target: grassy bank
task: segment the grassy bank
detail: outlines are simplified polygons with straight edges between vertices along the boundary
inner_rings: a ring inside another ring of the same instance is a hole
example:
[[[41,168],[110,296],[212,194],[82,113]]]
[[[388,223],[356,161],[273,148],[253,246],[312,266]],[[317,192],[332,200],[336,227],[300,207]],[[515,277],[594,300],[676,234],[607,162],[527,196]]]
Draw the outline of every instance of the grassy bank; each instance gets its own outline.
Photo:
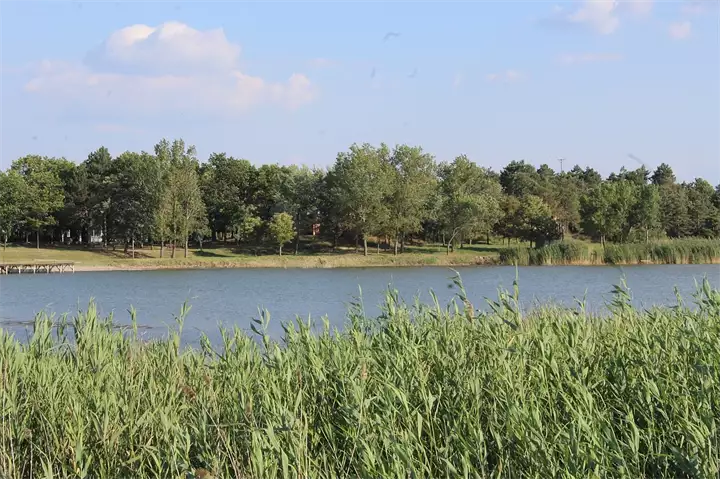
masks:
[[[504,248],[500,250],[498,260],[501,264],[525,266],[530,265],[594,265],[609,264],[620,265],[643,264],[705,264],[720,263],[720,241],[707,239],[678,239],[647,243],[617,244],[606,244],[604,248],[597,244],[576,241],[556,242],[539,248],[517,247]]]
[[[106,251],[99,247],[91,249],[80,247],[49,247],[38,249],[27,246],[10,246],[4,252],[0,247],[0,262],[70,261],[76,263],[76,270],[122,270],[178,268],[251,268],[255,267],[280,268],[329,268],[395,266],[454,266],[488,264],[493,262],[501,245],[473,245],[458,249],[448,256],[444,247],[438,245],[408,246],[406,252],[395,256],[392,252],[373,249],[367,257],[346,246],[333,251],[328,247],[301,251],[298,255],[286,254],[279,256],[271,251],[261,251],[259,255],[250,250],[228,246],[207,247],[202,250],[190,249],[188,258],[183,258],[182,250],[176,251],[176,258],[170,259],[168,250],[162,259],[158,247],[138,249],[134,259],[120,248],[114,251],[110,248]]]
[[[178,332],[172,332],[167,339],[148,343],[114,330],[91,309],[53,336],[48,318],[37,318],[34,337],[25,344],[0,331],[0,362],[2,369],[0,440],[0,476],[10,478],[91,477],[176,478],[209,475],[219,478],[432,477],[592,477],[715,478],[720,466],[720,293],[705,284],[694,309],[668,307],[647,312],[632,309],[622,288],[603,319],[575,311],[545,308],[523,317],[517,308],[517,294],[501,293],[490,314],[481,316],[470,308],[443,309],[437,306],[405,306],[389,293],[382,317],[367,321],[359,310],[350,313],[350,327],[342,334],[313,335],[306,324],[289,325],[281,345],[265,337],[259,342],[237,330],[224,332],[224,346],[214,349],[205,340],[200,350],[180,348]],[[262,337],[261,320],[256,327]]]

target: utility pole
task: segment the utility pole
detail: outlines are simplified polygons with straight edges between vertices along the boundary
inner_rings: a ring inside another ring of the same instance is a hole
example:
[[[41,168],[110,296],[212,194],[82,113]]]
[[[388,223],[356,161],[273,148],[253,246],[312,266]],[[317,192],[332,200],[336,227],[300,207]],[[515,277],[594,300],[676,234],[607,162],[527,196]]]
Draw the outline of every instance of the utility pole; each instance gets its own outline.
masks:
[[[565,158],[559,158],[558,160],[560,163],[561,169],[561,173],[563,173],[563,164],[565,160]]]

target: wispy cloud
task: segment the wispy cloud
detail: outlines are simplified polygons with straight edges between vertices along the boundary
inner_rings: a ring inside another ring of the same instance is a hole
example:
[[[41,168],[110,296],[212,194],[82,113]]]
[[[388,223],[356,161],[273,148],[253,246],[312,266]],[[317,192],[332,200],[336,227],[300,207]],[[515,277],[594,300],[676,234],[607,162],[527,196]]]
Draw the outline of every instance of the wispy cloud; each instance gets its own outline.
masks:
[[[601,34],[610,34],[616,31],[619,25],[619,19],[616,11],[618,3],[615,1],[591,0],[585,0],[580,8],[569,14],[564,18],[571,23],[586,25]]]
[[[717,1],[707,0],[685,0],[680,9],[681,13],[685,15],[698,15],[710,12],[712,9],[716,9],[720,5]]]
[[[588,63],[609,62],[620,61],[624,57],[620,54],[612,53],[566,53],[559,56],[558,59],[562,64],[583,64]]]
[[[507,83],[515,81],[521,78],[521,73],[513,69],[498,73],[491,73],[486,75],[486,80],[490,82],[500,82]]]
[[[543,23],[547,25],[573,25],[586,28],[603,35],[608,35],[617,31],[621,23],[621,18],[629,16],[647,16],[653,9],[653,0],[583,0],[579,2],[570,2],[570,9],[560,5],[555,5],[549,18],[544,19]]]
[[[668,28],[668,32],[670,36],[674,39],[679,40],[688,38],[690,36],[692,29],[692,25],[690,21],[683,21],[670,24]]]

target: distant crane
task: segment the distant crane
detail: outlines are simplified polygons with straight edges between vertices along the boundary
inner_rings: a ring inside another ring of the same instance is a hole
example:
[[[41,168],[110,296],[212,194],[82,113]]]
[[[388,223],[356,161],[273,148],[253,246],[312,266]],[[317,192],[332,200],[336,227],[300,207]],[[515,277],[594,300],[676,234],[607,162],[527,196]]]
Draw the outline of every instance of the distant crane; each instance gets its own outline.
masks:
[[[563,164],[565,160],[566,162],[566,159],[564,158],[559,158],[558,161],[560,162],[561,170],[561,174],[563,171]]]

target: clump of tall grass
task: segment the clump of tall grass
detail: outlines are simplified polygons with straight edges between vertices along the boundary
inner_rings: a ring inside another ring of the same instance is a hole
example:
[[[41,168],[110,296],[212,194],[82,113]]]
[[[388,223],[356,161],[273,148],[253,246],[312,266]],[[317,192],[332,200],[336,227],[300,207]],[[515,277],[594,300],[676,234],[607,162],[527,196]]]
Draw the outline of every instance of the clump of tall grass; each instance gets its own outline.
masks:
[[[442,477],[620,477],[715,478],[720,470],[720,293],[705,282],[697,294],[695,309],[679,305],[644,311],[631,308],[626,290],[619,288],[604,317],[592,315],[583,309],[540,308],[527,315],[519,309],[518,291],[501,293],[484,314],[469,304],[462,288],[458,306],[404,304],[395,292],[389,292],[381,316],[368,321],[360,309],[351,310],[347,330],[314,334],[308,320],[287,324],[280,343],[266,336],[267,316],[253,326],[260,342],[239,330],[221,330],[222,344],[215,347],[204,337],[198,349],[180,348],[181,319],[165,340],[141,341],[136,327],[123,333],[98,316],[93,306],[55,334],[48,316],[37,316],[33,336],[25,343],[0,330],[0,478],[177,478],[208,473],[217,478]]]
[[[561,242],[556,242],[537,248],[533,248],[518,246],[504,248],[500,250],[499,255],[500,263],[505,264],[522,266],[535,265],[542,265],[583,264],[594,264],[598,262],[597,254],[586,244],[576,241],[563,241]]]
[[[678,239],[647,243],[613,244],[606,244],[604,251],[604,262],[612,264],[630,264],[646,262],[661,264],[684,264],[711,263],[720,261],[720,240],[714,239],[694,239]]]

